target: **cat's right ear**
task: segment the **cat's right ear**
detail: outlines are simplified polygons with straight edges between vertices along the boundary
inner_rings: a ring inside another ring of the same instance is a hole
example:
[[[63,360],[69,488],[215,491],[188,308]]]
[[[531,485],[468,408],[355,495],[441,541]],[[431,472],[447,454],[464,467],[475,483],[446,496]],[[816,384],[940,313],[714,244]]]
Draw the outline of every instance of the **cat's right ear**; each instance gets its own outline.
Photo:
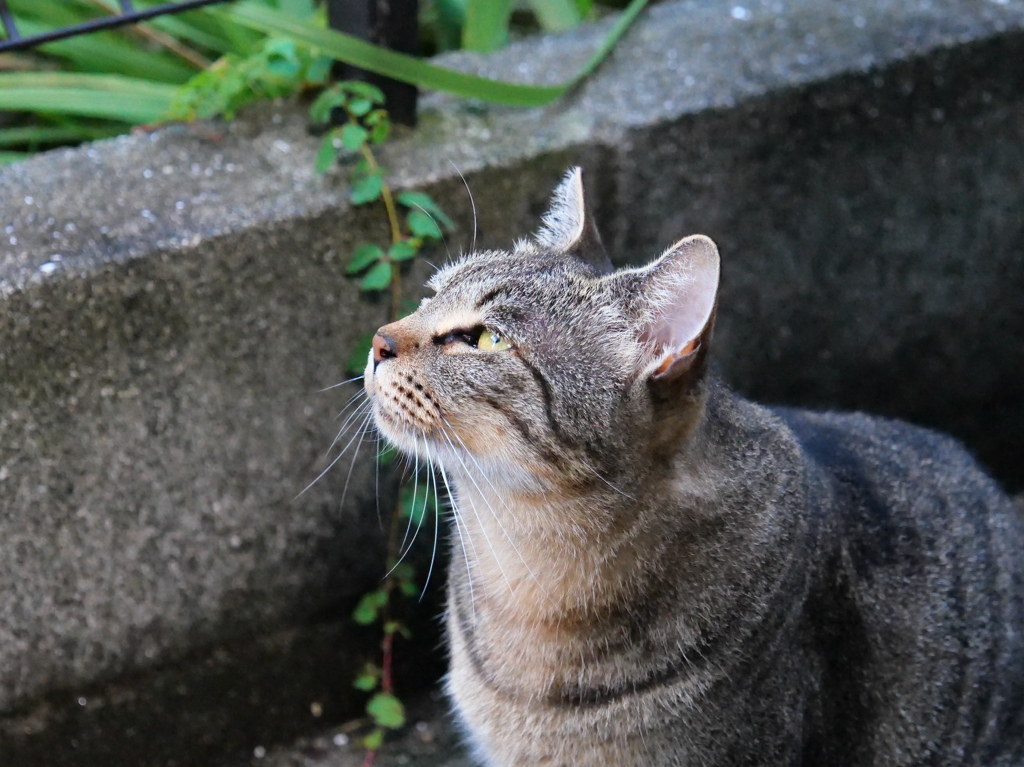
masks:
[[[643,326],[640,340],[651,349],[653,356],[649,369],[651,382],[668,383],[689,376],[697,368],[701,368],[707,353],[714,321],[720,274],[720,257],[716,246],[710,238],[702,235],[693,235],[678,242],[667,250],[657,261],[639,272],[639,296],[642,303]]]
[[[543,227],[534,235],[541,245],[557,252],[571,253],[594,268],[600,274],[610,273],[614,268],[602,242],[592,215],[586,204],[581,168],[577,167],[569,170],[554,192],[549,210],[543,218]]]

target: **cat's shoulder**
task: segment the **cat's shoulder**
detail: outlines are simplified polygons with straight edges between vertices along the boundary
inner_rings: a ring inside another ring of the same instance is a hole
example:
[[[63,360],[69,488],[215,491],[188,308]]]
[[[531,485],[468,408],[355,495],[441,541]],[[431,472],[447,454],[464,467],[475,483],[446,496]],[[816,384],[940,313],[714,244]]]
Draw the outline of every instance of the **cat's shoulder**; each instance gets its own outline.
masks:
[[[998,527],[1015,540],[1024,541],[1024,517],[999,484],[988,475],[962,443],[948,435],[899,420],[857,413],[825,412],[778,407],[770,410],[794,436],[809,472],[827,478],[833,518],[853,538],[871,537],[870,548],[876,555],[895,546],[911,549],[936,545],[932,536],[962,538],[968,529]]]
[[[899,478],[942,479],[944,485],[955,479],[970,477],[991,481],[964,445],[949,435],[900,420],[856,412],[819,411],[786,407],[768,408],[791,432],[808,458],[831,470],[849,473],[859,471]]]

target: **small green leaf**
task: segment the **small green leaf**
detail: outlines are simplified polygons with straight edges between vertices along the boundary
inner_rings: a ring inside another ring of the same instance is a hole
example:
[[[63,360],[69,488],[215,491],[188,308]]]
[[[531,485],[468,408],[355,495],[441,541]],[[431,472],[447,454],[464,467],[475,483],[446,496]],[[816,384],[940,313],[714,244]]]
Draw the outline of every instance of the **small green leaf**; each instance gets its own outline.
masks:
[[[387,446],[378,454],[378,463],[382,465],[387,465],[393,462],[398,455],[397,450],[391,446]],[[371,339],[371,348],[372,346],[372,337]]]
[[[362,739],[362,747],[367,750],[374,751],[380,748],[383,742],[383,731],[377,727]]]
[[[381,608],[386,605],[388,598],[387,593],[381,589],[365,594],[361,599],[353,613],[353,619],[361,625],[368,625],[377,619]]]
[[[390,285],[392,277],[392,268],[389,262],[379,262],[367,272],[366,276],[362,280],[360,284],[360,288],[365,291],[378,290],[382,290],[386,288]]]
[[[408,240],[403,240],[392,245],[388,252],[388,257],[393,261],[399,261],[411,259],[417,254],[417,248]]]
[[[504,46],[509,38],[507,32],[512,11],[515,4],[513,0],[467,0],[465,18],[462,33],[462,49],[485,52],[492,51]]]
[[[321,55],[314,58],[307,68],[306,77],[306,81],[312,84],[322,84],[327,82],[333,63],[333,59],[328,56]]]
[[[374,201],[381,196],[382,188],[382,180],[380,174],[369,174],[356,179],[353,183],[350,198],[353,204],[358,205]]]
[[[407,219],[409,228],[414,235],[425,238],[437,240],[441,238],[441,231],[435,222],[428,214],[418,210],[413,210],[408,213]]]
[[[346,273],[351,274],[355,274],[360,272],[380,260],[384,253],[380,246],[370,243],[365,243],[356,248],[346,268]]]
[[[387,140],[390,133],[390,123],[385,121],[376,124],[371,128],[370,139],[373,144],[380,144]]]
[[[574,0],[578,13],[582,19],[587,19],[593,11],[593,0]]]
[[[347,81],[338,84],[340,87],[353,94],[362,98],[370,101],[375,104],[383,104],[385,100],[383,92],[377,87],[365,82],[357,81]]]
[[[431,197],[425,193],[412,190],[400,192],[396,199],[400,204],[411,209],[419,209],[429,214],[436,220],[441,222],[446,228],[453,229],[455,224],[443,211]]]
[[[388,122],[388,114],[386,110],[382,109],[375,109],[364,117],[363,122],[367,125],[372,126],[376,125],[382,121]]]
[[[404,705],[392,695],[384,693],[377,693],[371,699],[365,709],[378,726],[393,729],[401,728],[405,722]]]
[[[332,131],[325,136],[316,157],[315,164],[315,170],[318,174],[322,174],[332,167],[337,157],[337,150],[334,145],[335,133]]]
[[[290,80],[297,80],[301,66],[295,43],[289,40],[273,40],[265,46],[266,66],[269,73],[280,78]]]
[[[372,108],[372,103],[368,100],[361,98],[355,98],[350,101],[347,108],[349,113],[357,117],[361,117],[367,114]]]
[[[579,23],[581,19],[580,11],[574,0],[531,0],[530,4],[542,29],[546,31],[564,31],[571,28]]]
[[[362,674],[355,679],[353,683],[354,687],[365,692],[369,692],[373,690],[377,687],[378,681],[376,675]]]
[[[359,339],[349,355],[346,366],[347,371],[354,375],[362,374],[368,364],[369,354],[372,347],[372,342],[373,334],[370,333],[363,336]]]
[[[400,621],[393,620],[386,622],[383,628],[385,634],[393,634],[397,633],[406,639],[411,639],[412,635],[411,631]]]
[[[414,582],[402,582],[399,588],[404,596],[409,597],[416,596],[419,592],[419,588]]]
[[[348,95],[336,87],[324,91],[315,99],[310,108],[310,118],[312,122],[319,124],[325,124],[330,122],[331,114],[333,110],[346,104],[348,99]]]
[[[361,126],[354,123],[348,123],[341,128],[340,134],[342,145],[347,149],[351,151],[356,151],[366,140],[369,134],[367,130]]]

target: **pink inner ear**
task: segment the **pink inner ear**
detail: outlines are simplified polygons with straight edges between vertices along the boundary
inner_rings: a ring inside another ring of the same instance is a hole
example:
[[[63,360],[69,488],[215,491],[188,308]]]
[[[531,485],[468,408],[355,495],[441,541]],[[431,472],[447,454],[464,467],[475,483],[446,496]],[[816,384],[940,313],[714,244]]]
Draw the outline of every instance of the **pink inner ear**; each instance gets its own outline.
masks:
[[[706,327],[715,304],[719,280],[719,257],[714,243],[706,237],[696,235],[682,240],[671,248],[653,265],[649,288],[655,307],[655,316],[646,337],[668,351],[672,359],[693,351],[690,347]]]
[[[655,371],[655,375],[661,374],[668,370],[676,360],[680,359],[694,352],[700,346],[696,338],[677,352],[666,354],[658,367]]]

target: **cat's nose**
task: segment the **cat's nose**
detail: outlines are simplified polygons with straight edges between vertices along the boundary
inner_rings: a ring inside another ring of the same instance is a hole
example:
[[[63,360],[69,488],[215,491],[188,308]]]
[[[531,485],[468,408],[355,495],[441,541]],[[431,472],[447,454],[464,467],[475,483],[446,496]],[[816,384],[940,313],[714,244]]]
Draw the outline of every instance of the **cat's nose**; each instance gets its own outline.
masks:
[[[373,338],[372,343],[374,366],[378,365],[382,360],[397,357],[397,345],[394,340],[380,333],[376,333]]]

